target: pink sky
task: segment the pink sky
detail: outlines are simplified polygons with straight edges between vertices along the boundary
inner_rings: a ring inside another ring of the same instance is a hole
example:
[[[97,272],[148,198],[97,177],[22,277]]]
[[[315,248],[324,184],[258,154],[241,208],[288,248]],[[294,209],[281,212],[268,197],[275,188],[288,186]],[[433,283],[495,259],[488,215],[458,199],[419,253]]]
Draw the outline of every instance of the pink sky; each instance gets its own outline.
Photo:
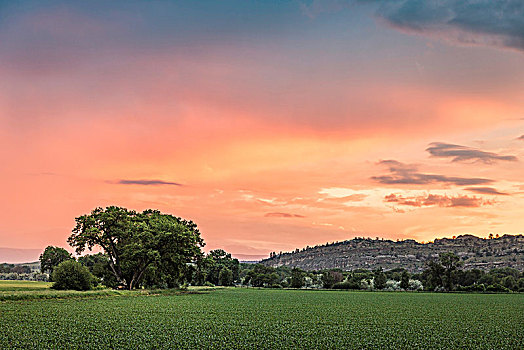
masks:
[[[203,13],[217,32],[193,28],[181,19],[177,28],[149,26],[162,11],[143,12],[138,29],[130,30],[128,24],[138,20],[124,8],[108,8],[108,18],[75,6],[58,5],[27,10],[11,8],[0,31],[0,41],[7,43],[0,50],[0,178],[2,198],[0,202],[0,247],[44,249],[47,245],[65,246],[76,218],[98,206],[117,205],[139,210],[154,208],[197,222],[209,249],[222,248],[241,258],[256,258],[280,251],[356,237],[412,238],[421,241],[467,233],[485,237],[490,233],[522,233],[524,195],[524,140],[518,138],[524,134],[524,70],[522,50],[480,31],[464,44],[451,32],[414,33],[408,28],[401,31],[376,19],[368,7],[356,10],[338,9],[304,13],[302,8],[286,8],[286,19],[272,17],[274,32],[250,22],[228,31],[219,17],[225,14]],[[432,154],[426,149],[439,141]]]

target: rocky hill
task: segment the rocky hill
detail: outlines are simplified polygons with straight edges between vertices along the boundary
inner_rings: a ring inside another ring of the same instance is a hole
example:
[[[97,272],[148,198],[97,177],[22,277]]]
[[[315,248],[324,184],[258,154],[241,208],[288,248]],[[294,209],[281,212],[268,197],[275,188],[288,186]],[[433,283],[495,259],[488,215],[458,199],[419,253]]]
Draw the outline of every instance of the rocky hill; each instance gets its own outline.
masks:
[[[404,268],[412,272],[419,272],[423,270],[427,259],[438,257],[440,253],[453,252],[461,258],[465,269],[477,268],[487,270],[498,267],[512,267],[524,271],[524,235],[504,235],[500,237],[489,239],[480,238],[472,235],[463,235],[452,239],[445,238],[437,239],[429,243],[420,243],[413,240],[392,241],[380,239],[360,238],[313,247],[309,247],[289,253],[272,253],[270,258],[262,260],[262,264],[274,267],[283,266],[298,267],[305,270],[317,270],[335,268],[339,268],[343,270],[366,269],[373,269],[381,267],[386,270],[397,268]]]

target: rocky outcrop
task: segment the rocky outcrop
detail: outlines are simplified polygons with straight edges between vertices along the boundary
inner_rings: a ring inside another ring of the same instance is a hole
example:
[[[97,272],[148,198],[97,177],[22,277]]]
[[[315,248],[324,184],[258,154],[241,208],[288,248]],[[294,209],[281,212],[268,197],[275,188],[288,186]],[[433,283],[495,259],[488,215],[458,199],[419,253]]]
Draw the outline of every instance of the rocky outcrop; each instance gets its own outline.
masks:
[[[498,267],[512,267],[524,271],[524,235],[504,235],[500,237],[489,239],[480,238],[472,235],[463,235],[455,238],[436,239],[429,243],[420,243],[413,240],[401,240],[397,241],[378,239],[360,238],[313,247],[309,247],[290,253],[272,253],[270,258],[262,260],[263,264],[274,267],[283,266],[298,267],[305,270],[318,270],[336,268],[345,270],[382,268],[386,270],[397,268],[404,268],[412,272],[419,272],[423,270],[428,259],[437,257],[443,252],[452,252],[461,257],[465,269],[477,268],[487,270]]]

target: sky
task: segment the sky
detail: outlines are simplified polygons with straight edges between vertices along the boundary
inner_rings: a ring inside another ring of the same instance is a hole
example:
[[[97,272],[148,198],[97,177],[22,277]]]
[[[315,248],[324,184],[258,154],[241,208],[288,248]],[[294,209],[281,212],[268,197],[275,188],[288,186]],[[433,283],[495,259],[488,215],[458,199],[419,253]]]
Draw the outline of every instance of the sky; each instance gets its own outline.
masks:
[[[97,207],[116,205],[138,210],[152,208],[197,222],[206,243],[205,250],[221,248],[244,260],[258,259],[271,253],[358,237],[428,240],[469,233],[479,236],[524,233],[524,3],[519,0],[423,1],[412,0],[216,1],[0,1],[0,247],[42,250],[48,245],[66,246],[75,218]]]

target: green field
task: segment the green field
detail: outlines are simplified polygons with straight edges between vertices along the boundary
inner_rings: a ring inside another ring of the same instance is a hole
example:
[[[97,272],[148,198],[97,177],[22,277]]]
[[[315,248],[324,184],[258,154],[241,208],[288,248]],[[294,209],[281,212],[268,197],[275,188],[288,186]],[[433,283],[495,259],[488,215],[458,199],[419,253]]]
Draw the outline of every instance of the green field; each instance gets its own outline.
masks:
[[[39,291],[50,288],[52,284],[51,282],[23,281],[13,280],[14,281],[0,280],[0,291]]]
[[[450,294],[283,290],[229,288],[183,295],[145,295],[136,293],[96,298],[39,299],[0,302],[0,321],[2,325],[0,344],[1,349],[19,348],[146,349],[167,348],[260,349],[295,348],[328,349],[358,348],[375,349],[444,349],[524,349],[524,294]]]
[[[98,297],[124,294],[127,291],[116,291],[107,289],[99,290],[94,290],[85,292],[69,290],[53,290],[49,287],[53,284],[49,282],[21,281],[8,281],[0,280],[0,302],[6,301],[27,300],[47,299],[68,298],[75,298]]]

